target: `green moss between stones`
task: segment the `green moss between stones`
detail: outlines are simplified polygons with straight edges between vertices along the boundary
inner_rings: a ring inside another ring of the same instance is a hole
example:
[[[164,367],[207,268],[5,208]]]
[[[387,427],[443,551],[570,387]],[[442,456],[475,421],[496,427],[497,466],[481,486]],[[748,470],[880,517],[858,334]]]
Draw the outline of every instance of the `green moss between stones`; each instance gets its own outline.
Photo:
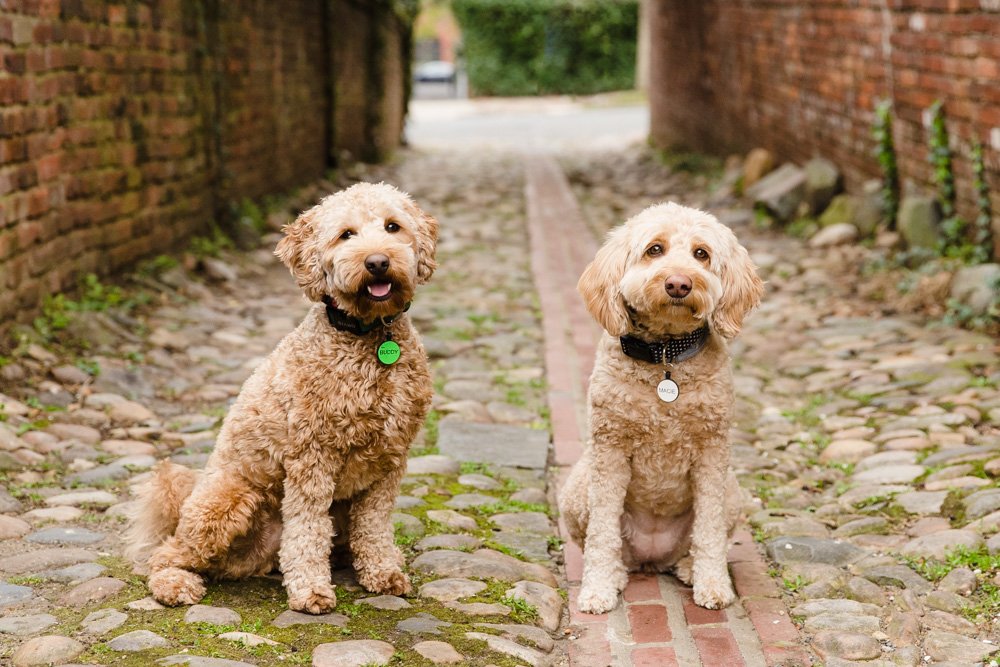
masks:
[[[318,644],[351,639],[375,639],[389,642],[398,648],[396,664],[418,667],[432,664],[410,649],[414,643],[427,639],[437,639],[449,642],[468,658],[464,664],[475,666],[494,664],[500,667],[513,667],[518,661],[489,650],[483,641],[465,639],[464,632],[494,632],[474,625],[480,622],[503,623],[532,621],[529,606],[506,617],[501,615],[473,617],[447,608],[437,601],[411,598],[412,608],[398,611],[382,610],[356,602],[372,594],[339,588],[336,612],[344,614],[350,619],[345,628],[317,624],[277,628],[269,623],[287,608],[287,598],[279,580],[269,577],[210,584],[203,604],[230,608],[240,614],[242,621],[238,627],[182,623],[187,607],[150,611],[129,611],[129,620],[94,644],[77,661],[86,664],[101,664],[125,667],[146,667],[160,658],[182,652],[203,656],[270,664],[308,665],[312,651]],[[122,579],[127,584],[121,593],[101,603],[82,609],[57,608],[51,611],[60,621],[48,633],[72,636],[79,630],[79,624],[89,613],[102,609],[123,609],[126,602],[148,596],[143,579],[131,574],[128,564],[114,557],[99,560],[108,570],[108,575]],[[149,630],[168,639],[170,647],[123,654],[105,646],[106,640],[136,630]],[[421,612],[427,612],[453,625],[441,628],[441,635],[411,635],[396,629],[397,622]],[[249,647],[217,638],[219,634],[235,630],[254,633],[278,642],[279,646]],[[486,590],[471,601],[503,603],[509,583],[490,581]],[[431,578],[413,575],[415,588]]]

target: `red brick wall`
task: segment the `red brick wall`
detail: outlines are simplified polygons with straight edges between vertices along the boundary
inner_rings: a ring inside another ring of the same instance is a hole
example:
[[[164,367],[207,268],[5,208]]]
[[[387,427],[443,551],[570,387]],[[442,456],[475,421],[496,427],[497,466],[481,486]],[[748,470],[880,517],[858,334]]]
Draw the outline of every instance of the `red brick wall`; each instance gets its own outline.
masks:
[[[715,152],[744,151],[755,146],[769,147],[783,159],[801,161],[822,154],[843,168],[849,188],[879,174],[871,131],[874,106],[882,99],[892,99],[895,109],[895,137],[901,179],[930,188],[924,109],[942,98],[956,156],[954,165],[962,212],[971,216],[971,167],[968,157],[972,137],[984,142],[996,224],[1000,207],[1000,0],[725,0],[653,0],[652,16],[651,99],[653,140],[662,147],[682,146]]]
[[[15,317],[27,318],[46,294],[73,287],[85,272],[110,273],[143,256],[165,252],[227,210],[232,202],[281,191],[322,175],[344,148],[355,156],[383,156],[399,141],[404,79],[390,72],[401,67],[398,51],[366,52],[359,68],[341,72],[371,82],[358,96],[334,95],[335,49],[349,49],[373,29],[366,20],[395,35],[407,35],[406,26],[381,4],[347,23],[334,20],[347,0],[139,0],[117,3],[106,0],[7,0],[0,3],[0,327]],[[360,109],[362,118],[388,117],[394,120],[360,127],[360,138],[333,128],[340,108]],[[370,62],[377,69],[371,78],[364,73]]]

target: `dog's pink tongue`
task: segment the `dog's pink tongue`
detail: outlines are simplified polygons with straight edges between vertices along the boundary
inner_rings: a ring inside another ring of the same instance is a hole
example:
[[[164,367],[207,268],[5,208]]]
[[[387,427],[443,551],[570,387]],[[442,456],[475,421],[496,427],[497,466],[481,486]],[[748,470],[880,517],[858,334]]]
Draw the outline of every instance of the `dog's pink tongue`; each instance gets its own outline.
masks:
[[[368,290],[371,295],[377,298],[380,298],[388,295],[391,290],[391,283],[381,283],[377,284],[372,284],[368,286]]]

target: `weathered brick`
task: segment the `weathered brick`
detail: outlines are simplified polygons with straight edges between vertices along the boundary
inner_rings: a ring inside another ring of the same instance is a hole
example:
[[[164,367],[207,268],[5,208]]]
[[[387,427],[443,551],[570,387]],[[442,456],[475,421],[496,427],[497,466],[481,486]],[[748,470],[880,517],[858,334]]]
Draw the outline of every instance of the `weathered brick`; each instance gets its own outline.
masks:
[[[628,617],[633,640],[638,644],[658,642],[669,642],[672,636],[667,619],[667,608],[660,604],[629,604],[628,609]]]
[[[737,3],[714,0],[691,4],[656,0],[651,15],[651,134],[656,144],[727,153],[764,145],[784,159],[802,162],[822,154],[841,166],[849,189],[857,189],[864,180],[880,175],[870,131],[875,104],[891,97],[894,106],[897,159],[902,179],[933,190],[931,169],[927,162],[923,111],[940,98],[945,101],[950,130],[964,147],[975,137],[983,140],[996,124],[990,113],[1000,107],[1000,14],[975,0],[903,0],[887,4],[874,0],[831,0],[799,4],[791,15],[788,3],[759,0]],[[976,217],[970,176],[957,174],[958,209],[968,219]],[[987,179],[991,185],[1000,184],[1000,150],[990,146],[986,151]],[[957,151],[954,163],[968,165],[967,151]]]
[[[631,654],[631,659],[633,667],[676,667],[678,664],[674,650],[668,647],[647,647],[634,649]]]
[[[697,647],[703,665],[724,665],[728,667],[742,667],[745,663],[740,653],[738,645],[731,631],[726,627],[692,627],[691,633]]]
[[[405,77],[399,61],[401,25],[390,10],[358,11],[346,0],[333,0],[334,12],[327,12],[327,0],[291,0],[278,4],[236,0],[222,4],[214,26],[199,25],[190,14],[192,5],[178,0],[132,3],[121,0],[11,0],[0,4],[0,253],[0,273],[8,288],[0,305],[0,322],[9,323],[11,314],[27,319],[45,291],[70,287],[82,271],[112,272],[146,254],[168,250],[211,220],[214,212],[246,197],[255,198],[296,187],[323,175],[343,148],[358,156],[381,156],[397,144],[400,135]],[[374,26],[385,45],[383,62],[337,63],[332,75],[329,64],[335,51],[362,53]],[[354,135],[331,135],[344,108],[360,122]],[[335,109],[327,93],[332,79],[361,82],[360,89],[337,95]],[[377,87],[367,68],[376,67]],[[336,18],[351,15],[349,25]]]

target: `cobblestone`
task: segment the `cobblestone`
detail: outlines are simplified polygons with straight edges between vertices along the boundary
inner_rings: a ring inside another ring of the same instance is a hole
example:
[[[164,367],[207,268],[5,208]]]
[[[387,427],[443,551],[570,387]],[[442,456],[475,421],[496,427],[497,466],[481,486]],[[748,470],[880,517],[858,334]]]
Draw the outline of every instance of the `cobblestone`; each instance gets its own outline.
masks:
[[[200,467],[214,444],[220,417],[260,358],[296,323],[306,309],[286,271],[263,249],[219,258],[238,279],[206,283],[181,267],[149,279],[162,289],[141,318],[148,338],[123,339],[116,353],[83,354],[101,373],[83,374],[66,352],[38,347],[3,367],[1,445],[9,483],[0,493],[1,658],[25,665],[59,661],[100,662],[109,647],[129,645],[146,664],[244,665],[308,654],[316,665],[387,664],[390,660],[510,664],[636,667],[640,665],[807,665],[816,653],[829,665],[972,664],[996,649],[998,574],[981,559],[1000,550],[1000,430],[996,342],[981,335],[878,312],[837,280],[868,251],[849,244],[815,250],[793,238],[755,229],[745,203],[713,187],[710,176],[672,171],[638,148],[610,155],[567,157],[563,161],[498,154],[410,153],[390,168],[357,175],[398,182],[442,222],[438,272],[410,310],[430,355],[438,397],[426,428],[414,444],[396,513],[397,539],[420,595],[373,599],[344,571],[336,572],[341,613],[313,616],[287,611],[283,592],[274,576],[210,584],[208,599],[221,613],[164,608],[148,599],[121,556],[120,518],[151,463],[167,457]],[[585,442],[584,393],[596,332],[572,288],[605,231],[652,201],[671,198],[709,209],[734,225],[770,284],[766,301],[733,346],[737,389],[732,462],[748,495],[749,529],[736,532],[729,559],[740,601],[726,610],[704,611],[672,576],[634,574],[616,611],[594,618],[575,608],[582,554],[574,545],[561,543],[547,498]],[[297,209],[337,186],[325,183],[301,196]],[[75,638],[36,635],[54,628]]]

